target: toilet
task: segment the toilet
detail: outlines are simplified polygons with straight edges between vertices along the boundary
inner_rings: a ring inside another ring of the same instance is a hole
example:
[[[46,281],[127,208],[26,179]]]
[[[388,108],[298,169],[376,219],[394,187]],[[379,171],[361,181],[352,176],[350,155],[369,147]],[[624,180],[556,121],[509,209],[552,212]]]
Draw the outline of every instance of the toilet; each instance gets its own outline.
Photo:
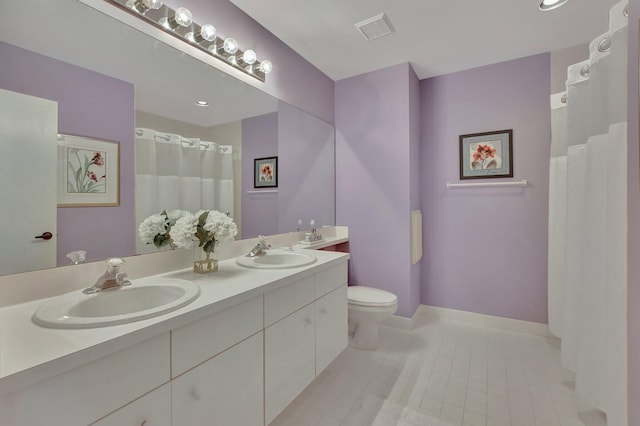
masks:
[[[362,286],[349,286],[347,291],[348,293],[348,313],[349,335],[349,345],[355,348],[362,349],[376,349],[378,346],[378,328],[380,323],[395,313],[398,306],[397,296],[390,292],[374,288]]]

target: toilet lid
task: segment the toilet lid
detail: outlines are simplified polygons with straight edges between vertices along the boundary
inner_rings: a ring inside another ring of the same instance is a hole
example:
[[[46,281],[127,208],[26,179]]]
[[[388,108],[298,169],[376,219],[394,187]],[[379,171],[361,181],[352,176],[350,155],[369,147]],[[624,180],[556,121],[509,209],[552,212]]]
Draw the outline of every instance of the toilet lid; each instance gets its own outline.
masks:
[[[389,306],[397,303],[397,296],[390,292],[374,288],[361,286],[350,286],[348,289],[348,303],[363,306]]]

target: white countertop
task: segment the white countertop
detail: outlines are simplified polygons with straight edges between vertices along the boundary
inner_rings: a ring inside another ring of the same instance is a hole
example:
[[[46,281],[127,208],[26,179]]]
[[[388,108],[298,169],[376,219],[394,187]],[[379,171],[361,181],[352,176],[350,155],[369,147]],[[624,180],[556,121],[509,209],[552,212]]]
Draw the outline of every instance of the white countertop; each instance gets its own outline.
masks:
[[[235,264],[235,259],[220,261],[218,272],[202,275],[187,269],[132,281],[133,285],[138,281],[146,281],[161,276],[190,280],[199,284],[202,293],[195,301],[184,307],[172,312],[152,318],[131,323],[107,327],[75,330],[50,329],[41,327],[33,323],[31,318],[36,309],[48,298],[0,308],[0,395],[12,392],[90,362],[134,344],[164,333],[294,281],[345,261],[349,254],[314,250],[317,260],[314,264],[300,268],[267,270],[243,268]]]

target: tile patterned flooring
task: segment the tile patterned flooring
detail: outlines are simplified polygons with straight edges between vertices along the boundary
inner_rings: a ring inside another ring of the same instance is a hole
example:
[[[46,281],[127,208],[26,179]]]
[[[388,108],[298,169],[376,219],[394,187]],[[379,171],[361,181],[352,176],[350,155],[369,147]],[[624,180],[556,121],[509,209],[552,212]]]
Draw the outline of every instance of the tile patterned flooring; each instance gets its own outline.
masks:
[[[373,352],[348,348],[273,422],[271,426],[369,426],[361,424],[363,403],[367,397],[379,397],[443,420],[453,425],[474,426],[607,426],[604,414],[595,410],[580,410],[576,405],[571,374],[560,367],[559,340],[481,327],[432,318],[427,314],[419,318],[414,330],[410,332],[386,327],[380,327],[380,347]]]

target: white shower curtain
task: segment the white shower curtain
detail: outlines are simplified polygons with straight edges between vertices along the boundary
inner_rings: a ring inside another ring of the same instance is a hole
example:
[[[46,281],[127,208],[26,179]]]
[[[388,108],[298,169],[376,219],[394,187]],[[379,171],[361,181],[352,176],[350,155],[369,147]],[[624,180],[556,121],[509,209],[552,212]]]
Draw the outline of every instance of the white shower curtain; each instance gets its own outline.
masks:
[[[138,128],[136,134],[136,219],[138,224],[147,217],[164,210],[181,209],[195,212],[201,209],[214,209],[233,215],[234,200],[233,195],[233,147],[193,138],[186,138],[180,135],[164,133],[150,129]],[[142,244],[138,238],[137,253],[148,253],[156,251],[155,246]]]
[[[577,402],[580,406],[597,408],[606,413],[608,426],[627,426],[627,391],[626,242],[627,220],[626,214],[627,96],[627,1],[615,5],[610,12],[610,30],[590,43],[590,59],[568,67],[567,92],[551,95],[552,137],[550,168],[549,229],[549,331],[562,339],[561,362],[563,367],[576,373],[575,388]]]

